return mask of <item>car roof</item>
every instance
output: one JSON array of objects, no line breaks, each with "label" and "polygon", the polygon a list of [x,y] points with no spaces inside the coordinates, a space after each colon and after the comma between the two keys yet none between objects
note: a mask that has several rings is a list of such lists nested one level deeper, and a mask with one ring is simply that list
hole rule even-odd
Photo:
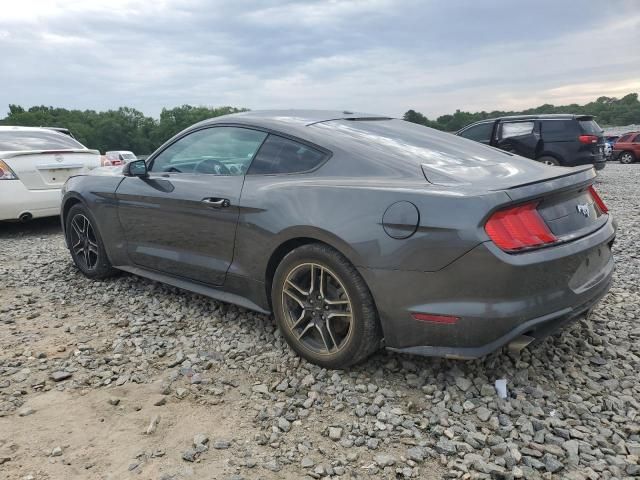
[{"label": "car roof", "polygon": [[36,127],[14,126],[0,126],[0,131],[40,131],[53,132],[63,134],[57,127]]},{"label": "car roof", "polygon": [[216,117],[202,121],[193,126],[203,126],[208,124],[223,123],[238,123],[249,124],[266,128],[279,127],[299,128],[319,123],[335,120],[352,120],[391,119],[392,117],[376,114],[349,111],[345,110],[340,111],[336,110],[301,110],[291,109],[289,110],[260,110],[243,112]]},{"label": "car roof", "polygon": [[109,150],[111,151],[106,151],[105,154],[110,153],[129,153],[133,154],[133,152],[132,151],[120,150]]}]

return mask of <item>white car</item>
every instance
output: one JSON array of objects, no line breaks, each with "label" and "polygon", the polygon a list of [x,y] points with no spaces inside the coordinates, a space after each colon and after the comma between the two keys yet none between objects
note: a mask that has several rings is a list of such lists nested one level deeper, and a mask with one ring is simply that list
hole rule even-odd
[{"label": "white car", "polygon": [[100,151],[88,149],[72,137],[47,128],[0,126],[0,220],[16,220],[27,221],[33,218],[59,215],[60,210],[61,196],[61,188],[70,176],[85,173],[101,165]]}]

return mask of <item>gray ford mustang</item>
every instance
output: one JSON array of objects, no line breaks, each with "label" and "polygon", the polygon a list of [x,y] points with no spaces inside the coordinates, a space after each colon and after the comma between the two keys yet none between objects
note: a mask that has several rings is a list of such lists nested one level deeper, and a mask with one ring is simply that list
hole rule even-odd
[{"label": "gray ford mustang", "polygon": [[170,139],[145,161],[135,161],[117,170],[70,178],[63,189],[62,224],[73,261],[88,278],[102,278],[122,270],[264,313],[272,312],[286,340],[304,359],[329,368],[343,368],[362,360],[382,346],[398,352],[475,359],[508,344],[520,348],[588,312],[609,288],[614,265],[611,249],[616,224],[593,187],[595,172],[591,167],[564,168],[547,166],[446,133],[396,119],[349,112],[311,111],[264,111],[228,115],[198,123]]}]

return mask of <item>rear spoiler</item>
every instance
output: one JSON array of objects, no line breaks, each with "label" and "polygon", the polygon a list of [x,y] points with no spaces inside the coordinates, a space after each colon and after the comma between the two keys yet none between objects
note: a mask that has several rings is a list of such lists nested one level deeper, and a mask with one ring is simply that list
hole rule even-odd
[{"label": "rear spoiler", "polygon": [[19,151],[7,152],[2,154],[2,158],[11,158],[15,157],[32,155],[49,154],[74,154],[79,153],[100,155],[100,152],[98,150],[86,149],[62,149],[58,150],[37,150]]},{"label": "rear spoiler", "polygon": [[595,169],[592,166],[587,165],[571,168],[566,168],[571,172],[559,176],[531,183],[518,185],[504,190],[507,195],[514,201],[522,201],[542,195],[550,191],[559,192],[565,190],[572,190],[578,187],[591,185],[596,177]]}]

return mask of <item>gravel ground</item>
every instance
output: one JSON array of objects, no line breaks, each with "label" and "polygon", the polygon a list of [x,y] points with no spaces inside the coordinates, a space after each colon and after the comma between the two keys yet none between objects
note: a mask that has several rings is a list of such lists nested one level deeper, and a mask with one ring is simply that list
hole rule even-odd
[{"label": "gravel ground", "polygon": [[[0,477],[13,479],[84,478],[216,479],[265,478],[514,478],[619,479],[640,477],[640,359],[640,262],[637,254],[640,240],[640,165],[610,164],[600,175],[599,190],[620,224],[615,248],[617,268],[614,286],[591,317],[517,355],[500,351],[478,361],[457,361],[404,356],[382,352],[349,371],[327,371],[302,361],[287,348],[271,318],[125,274],[107,281],[91,282],[74,270],[55,219],[0,227]],[[494,381],[506,378],[509,395],[504,401],[495,394]]]}]

